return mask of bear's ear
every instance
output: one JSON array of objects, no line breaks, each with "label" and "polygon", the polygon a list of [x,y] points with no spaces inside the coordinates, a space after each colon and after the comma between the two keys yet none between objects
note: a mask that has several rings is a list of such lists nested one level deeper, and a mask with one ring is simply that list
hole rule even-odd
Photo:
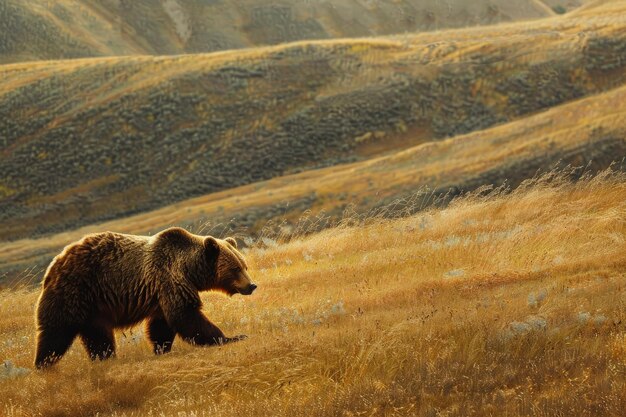
[{"label": "bear's ear", "polygon": [[226,237],[228,238],[223,239],[230,244],[235,248],[238,248],[237,242],[234,238],[230,237]]},{"label": "bear's ear", "polygon": [[219,244],[215,238],[211,236],[209,236],[205,238],[204,243],[205,253],[208,258],[212,259],[216,259],[219,254],[220,250],[220,248]]}]

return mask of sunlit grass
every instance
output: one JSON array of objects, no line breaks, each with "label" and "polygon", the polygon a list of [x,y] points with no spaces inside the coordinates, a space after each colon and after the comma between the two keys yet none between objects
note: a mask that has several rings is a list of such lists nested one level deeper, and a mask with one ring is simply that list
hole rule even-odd
[{"label": "sunlit grass", "polygon": [[[247,255],[260,287],[255,296],[226,298],[215,294],[205,294],[205,312],[229,334],[248,333],[249,340],[220,348],[197,348],[177,341],[170,355],[153,357],[139,328],[118,334],[119,357],[104,363],[90,363],[78,342],[53,371],[31,372],[34,342],[33,309],[38,292],[28,288],[0,292],[0,359],[9,360],[13,371],[0,381],[0,414],[11,416],[50,415],[180,416],[225,415],[426,415],[532,415],[621,416],[626,408],[626,181],[617,174],[571,184],[557,182],[532,184],[508,195],[475,196],[459,200],[446,209],[427,211],[412,217],[390,221],[371,220],[354,227],[342,227],[270,247],[250,249]],[[27,375],[13,373],[21,367],[28,370]]]}]

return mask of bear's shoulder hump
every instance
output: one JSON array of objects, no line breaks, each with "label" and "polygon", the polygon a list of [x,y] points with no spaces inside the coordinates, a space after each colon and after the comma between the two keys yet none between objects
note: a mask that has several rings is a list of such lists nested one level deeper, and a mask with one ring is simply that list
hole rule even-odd
[{"label": "bear's shoulder hump", "polygon": [[175,246],[186,246],[192,244],[194,240],[193,237],[195,236],[185,230],[179,227],[174,227],[163,230],[153,237],[157,242],[164,243]]}]

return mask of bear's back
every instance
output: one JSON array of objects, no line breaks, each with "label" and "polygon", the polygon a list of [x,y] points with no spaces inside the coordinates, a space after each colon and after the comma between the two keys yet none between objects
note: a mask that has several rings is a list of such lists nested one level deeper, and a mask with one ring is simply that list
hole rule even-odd
[{"label": "bear's back", "polygon": [[112,232],[103,232],[85,236],[80,240],[65,247],[61,253],[56,256],[46,272],[44,279],[44,287],[60,280],[77,279],[83,278],[94,279],[104,274],[109,275],[119,275],[121,271],[126,271],[131,274],[139,274],[143,263],[143,259],[150,237],[130,235]]}]

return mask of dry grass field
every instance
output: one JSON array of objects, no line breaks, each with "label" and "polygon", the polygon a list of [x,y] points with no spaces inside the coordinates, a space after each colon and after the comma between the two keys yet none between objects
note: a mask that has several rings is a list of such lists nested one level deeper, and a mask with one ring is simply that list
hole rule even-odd
[{"label": "dry grass field", "polygon": [[513,193],[483,192],[455,200],[447,208],[428,210],[406,218],[391,220],[373,219],[357,224],[350,224],[286,242],[266,239],[246,252],[260,289],[250,298],[205,295],[205,312],[229,334],[248,333],[249,340],[223,347],[201,349],[177,341],[170,355],[153,357],[138,327],[118,334],[118,358],[107,362],[91,364],[78,342],[56,368],[46,372],[33,372],[33,308],[38,292],[30,288],[5,290],[0,293],[0,358],[7,360],[0,372],[0,414],[7,416],[216,416],[280,415],[335,416],[379,415],[390,416],[623,416],[626,404],[626,177],[608,173],[573,184],[549,177],[522,185]]}]

